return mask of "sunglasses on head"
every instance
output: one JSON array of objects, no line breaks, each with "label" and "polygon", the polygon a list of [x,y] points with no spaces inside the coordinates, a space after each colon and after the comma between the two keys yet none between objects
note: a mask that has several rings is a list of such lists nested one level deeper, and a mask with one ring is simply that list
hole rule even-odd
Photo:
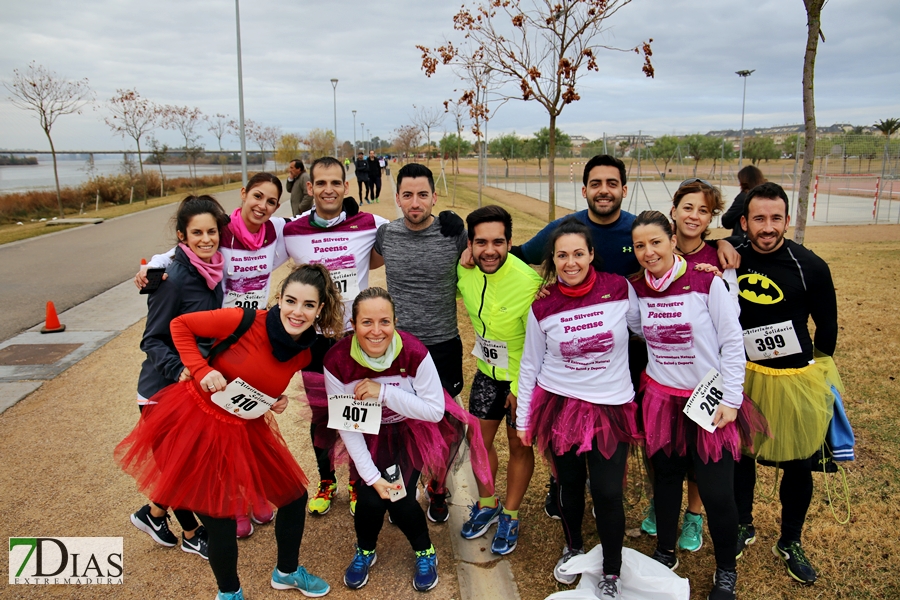
[{"label": "sunglasses on head", "polygon": [[693,184],[698,182],[710,187],[713,187],[709,182],[703,179],[699,178],[691,178],[680,182],[679,189],[687,185]]}]

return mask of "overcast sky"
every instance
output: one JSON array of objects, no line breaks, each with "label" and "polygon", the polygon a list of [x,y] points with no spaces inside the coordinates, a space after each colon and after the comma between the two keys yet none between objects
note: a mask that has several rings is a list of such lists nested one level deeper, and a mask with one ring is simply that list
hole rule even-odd
[{"label": "overcast sky", "polygon": [[[594,138],[621,133],[679,134],[740,127],[742,83],[735,70],[756,69],[747,82],[746,127],[750,128],[802,123],[801,75],[806,36],[806,18],[802,0],[635,0],[611,19],[605,44],[630,47],[652,37],[656,78],[645,79],[638,55],[606,52],[600,57],[601,71],[585,76],[579,89],[582,100],[564,109],[557,125],[566,133]],[[245,117],[298,134],[334,125],[331,78],[337,78],[338,138],[353,139],[353,109],[357,110],[357,137],[361,122],[373,135],[388,139],[395,128],[409,123],[413,105],[438,106],[462,85],[447,67],[429,79],[422,73],[416,44],[433,45],[458,38],[451,25],[460,1],[414,0],[331,2],[244,0],[241,16]],[[131,148],[105,126],[103,102],[119,88],[133,88],[155,102],[199,107],[205,113],[238,114],[234,3],[229,0],[78,0],[43,0],[39,2],[0,0],[0,80],[9,82],[14,68],[24,68],[32,60],[70,79],[87,77],[99,101],[79,115],[60,117],[52,132],[58,150]],[[900,79],[898,75],[900,4],[897,0],[831,0],[822,14],[826,43],[820,43],[816,68],[817,123],[871,124],[882,118],[900,117]],[[49,149],[35,117],[10,105],[6,89],[0,89],[0,149]],[[489,125],[489,134],[515,131],[524,137],[547,125],[546,112],[535,102],[509,101],[497,111]],[[162,131],[155,135],[173,145],[179,143],[175,133]],[[207,133],[203,142],[215,148],[216,140]],[[225,147],[239,147],[234,138]]]}]

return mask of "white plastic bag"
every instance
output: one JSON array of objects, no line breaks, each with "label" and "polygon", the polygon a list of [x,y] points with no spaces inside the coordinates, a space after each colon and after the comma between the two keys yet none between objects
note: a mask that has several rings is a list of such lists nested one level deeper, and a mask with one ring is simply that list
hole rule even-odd
[{"label": "white plastic bag", "polygon": [[[622,600],[690,600],[690,585],[688,580],[680,577],[661,564],[646,555],[629,548],[623,548],[621,576],[622,588]],[[576,589],[561,591],[548,596],[546,600],[598,600],[598,585],[602,577],[602,548],[599,544],[586,554],[573,557],[560,570],[567,574],[582,574]]]}]

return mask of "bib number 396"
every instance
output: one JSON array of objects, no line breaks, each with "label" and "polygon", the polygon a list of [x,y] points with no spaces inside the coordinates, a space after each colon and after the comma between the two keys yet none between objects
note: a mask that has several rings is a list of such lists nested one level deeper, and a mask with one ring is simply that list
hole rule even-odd
[{"label": "bib number 396", "polygon": [[711,369],[694,390],[683,410],[687,416],[708,432],[713,433],[717,427],[713,423],[713,417],[723,397],[721,375],[716,369]]},{"label": "bib number 396", "polygon": [[228,384],[224,391],[214,393],[211,398],[214,403],[227,412],[238,417],[249,420],[255,419],[266,413],[277,400],[257,390],[238,377]]},{"label": "bib number 396", "polygon": [[352,394],[328,395],[328,406],[329,416],[328,427],[333,429],[373,434],[379,433],[382,416],[382,406],[378,400],[356,400]]},{"label": "bib number 396", "polygon": [[503,342],[491,340],[476,336],[476,342],[472,354],[489,365],[503,369],[508,369],[509,354],[507,344]]}]

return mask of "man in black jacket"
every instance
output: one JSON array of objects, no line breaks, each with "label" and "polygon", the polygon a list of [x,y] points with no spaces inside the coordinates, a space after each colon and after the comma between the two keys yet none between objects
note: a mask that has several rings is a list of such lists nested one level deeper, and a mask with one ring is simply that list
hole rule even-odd
[{"label": "man in black jacket", "polygon": [[375,202],[379,201],[382,184],[382,168],[377,157],[376,156],[374,150],[369,152],[369,156],[366,162],[368,171],[369,187],[369,194]]},{"label": "man in black jacket", "polygon": [[[367,161],[365,160],[363,152],[359,152],[355,161],[355,173],[359,189],[360,204],[361,206],[364,198],[366,202],[370,202],[370,185],[368,171]],[[363,187],[364,183],[366,189],[365,196],[363,196]]]}]

